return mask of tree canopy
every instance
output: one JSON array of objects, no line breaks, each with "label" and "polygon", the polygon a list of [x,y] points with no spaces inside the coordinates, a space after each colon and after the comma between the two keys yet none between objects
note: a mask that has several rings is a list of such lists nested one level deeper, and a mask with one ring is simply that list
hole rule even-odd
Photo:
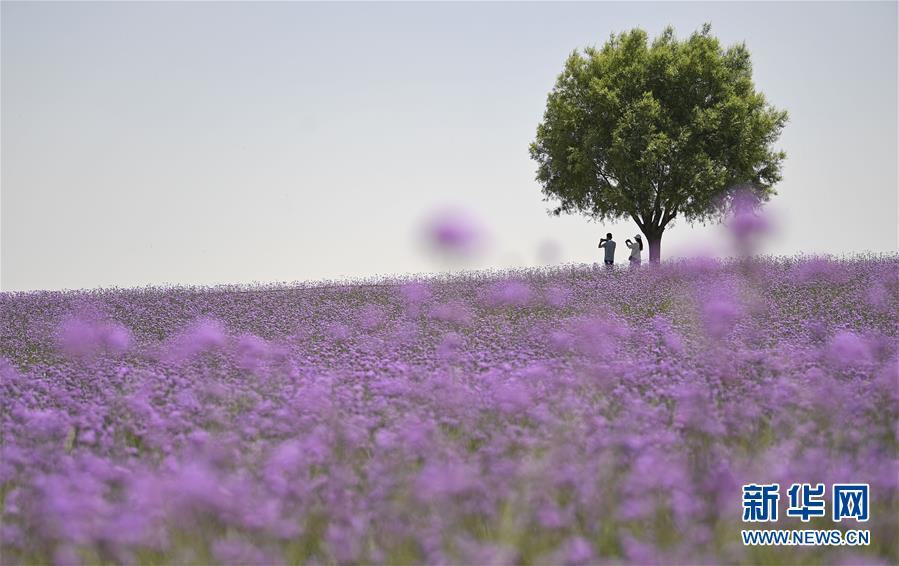
[{"label": "tree canopy", "polygon": [[651,260],[659,260],[662,233],[678,215],[693,223],[715,220],[728,208],[728,189],[737,185],[750,186],[762,202],[775,193],[773,187],[781,178],[781,165],[786,153],[771,148],[787,121],[787,112],[775,109],[754,86],[749,52],[743,43],[723,49],[707,23],[685,41],[678,41],[670,25],[649,46],[646,32],[638,28],[611,37],[600,50],[592,47],[572,52],[547,99],[546,111],[529,151],[538,164],[537,177],[546,200],[558,203],[551,213],[580,213],[601,221],[631,217],[649,240]]}]

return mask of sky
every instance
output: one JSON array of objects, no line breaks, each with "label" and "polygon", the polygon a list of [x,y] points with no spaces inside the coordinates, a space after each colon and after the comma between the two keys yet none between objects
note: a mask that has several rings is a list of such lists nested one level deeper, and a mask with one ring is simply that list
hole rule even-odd
[{"label": "sky", "polygon": [[[537,266],[547,261],[546,249],[556,249],[555,262],[601,262],[597,239],[610,230],[619,241],[639,232],[632,221],[600,224],[580,216],[550,217],[528,152],[553,84],[572,50],[601,45],[613,34],[641,26],[653,38],[669,25],[684,39],[707,22],[725,47],[745,40],[752,58],[756,88],[791,117],[775,147],[787,152],[778,193],[767,207],[778,228],[764,250],[779,255],[897,251],[899,233],[897,190],[897,6],[896,2],[706,3],[283,3],[147,2],[21,3],[3,1],[0,8],[0,283],[2,291],[336,280],[432,272],[448,268],[421,248],[421,224],[435,211],[449,207],[469,211],[490,237],[482,254],[468,268]],[[667,230],[662,245],[663,258],[723,252],[724,235],[718,226],[693,226],[681,220]]]}]

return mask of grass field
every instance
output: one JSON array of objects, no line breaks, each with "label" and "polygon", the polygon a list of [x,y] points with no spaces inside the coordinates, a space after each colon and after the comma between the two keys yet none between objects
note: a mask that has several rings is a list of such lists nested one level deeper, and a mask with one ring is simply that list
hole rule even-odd
[{"label": "grass field", "polygon": [[[375,564],[802,563],[893,564],[899,562],[899,353],[899,256],[846,259],[770,258],[748,261],[685,260],[629,271],[580,266],[355,285],[195,289],[184,288],[0,294],[0,499],[3,564],[300,564]],[[821,482],[870,483],[870,521],[834,523],[829,515],[806,523],[785,515],[787,485]],[[871,545],[860,547],[746,547],[740,539],[741,528],[870,529]],[[742,484],[781,483],[780,522],[766,525],[742,523]]]}]

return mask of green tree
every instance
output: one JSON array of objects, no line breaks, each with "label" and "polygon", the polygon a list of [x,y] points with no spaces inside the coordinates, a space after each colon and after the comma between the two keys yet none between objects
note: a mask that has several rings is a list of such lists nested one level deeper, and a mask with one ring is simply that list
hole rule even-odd
[{"label": "green tree", "polygon": [[659,262],[662,236],[668,224],[679,215],[691,223],[717,220],[729,209],[729,189],[737,185],[750,186],[761,202],[775,194],[773,187],[781,178],[780,169],[786,153],[770,149],[787,122],[787,113],[768,104],[764,95],[755,90],[749,53],[744,42],[723,50],[707,22],[687,40],[678,42],[670,25],[648,46],[646,32],[638,28],[610,38],[600,51],[591,47],[571,53],[548,98],[546,110],[529,153],[538,164],[537,177],[546,200],[559,203],[550,213],[580,213],[599,221],[631,217],[648,240],[650,260]]}]

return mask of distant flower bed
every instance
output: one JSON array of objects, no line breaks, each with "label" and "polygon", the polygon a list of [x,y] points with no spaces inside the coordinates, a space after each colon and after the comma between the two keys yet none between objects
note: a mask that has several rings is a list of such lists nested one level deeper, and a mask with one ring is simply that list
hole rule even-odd
[{"label": "distant flower bed", "polygon": [[[0,555],[3,563],[345,564],[350,563],[516,564],[805,562],[896,563],[899,526],[899,354],[899,256],[849,259],[689,260],[614,272],[582,266],[367,285],[310,288],[154,289],[0,294]],[[856,547],[760,547],[741,544],[741,485],[858,482],[870,484],[870,521],[838,527],[870,529],[871,545]],[[829,519],[782,518],[777,528],[836,528]]]}]

